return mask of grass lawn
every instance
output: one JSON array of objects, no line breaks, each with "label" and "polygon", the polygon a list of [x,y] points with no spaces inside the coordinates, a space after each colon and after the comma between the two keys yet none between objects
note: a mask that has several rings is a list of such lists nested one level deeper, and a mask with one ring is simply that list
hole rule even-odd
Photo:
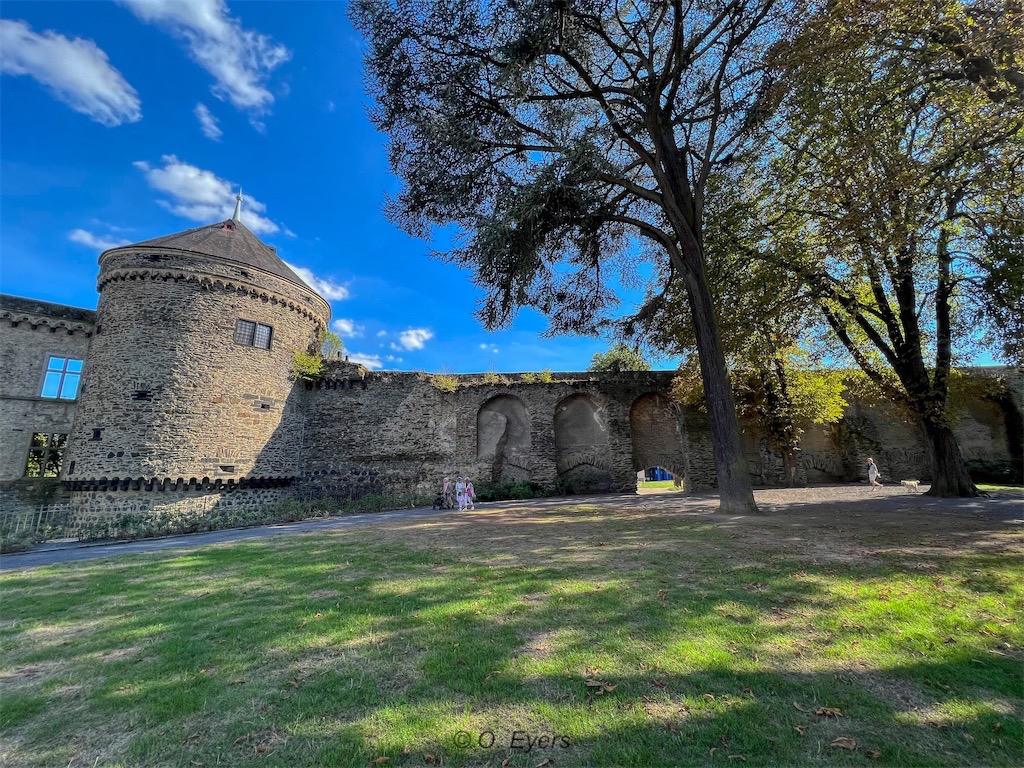
[{"label": "grass lawn", "polygon": [[129,556],[0,574],[0,764],[14,766],[372,766],[775,765],[1020,766],[1024,760],[1022,533],[1019,526],[925,518],[875,520],[869,508],[836,519],[777,514],[735,525],[672,496],[635,498],[615,505],[548,501],[334,532],[214,546],[189,552]]}]

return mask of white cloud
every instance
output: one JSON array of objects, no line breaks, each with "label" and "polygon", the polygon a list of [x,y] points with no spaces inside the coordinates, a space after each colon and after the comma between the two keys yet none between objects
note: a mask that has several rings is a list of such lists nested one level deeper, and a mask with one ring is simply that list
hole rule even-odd
[{"label": "white cloud", "polygon": [[[434,337],[433,331],[425,328],[411,328],[402,332],[399,336],[399,344],[402,349],[409,350],[422,349],[427,341]],[[398,349],[400,348],[392,343],[392,348]]]},{"label": "white cloud", "polygon": [[[230,218],[233,213],[238,185],[220,178],[214,173],[183,162],[173,155],[164,155],[162,159],[163,167],[153,167],[145,161],[136,161],[133,165],[144,173],[150,186],[173,197],[174,201],[158,200],[158,204],[178,215],[191,220],[207,224]],[[245,196],[242,207],[241,221],[256,234],[276,233],[280,229],[279,225],[263,215],[267,206],[253,197]]]},{"label": "white cloud", "polygon": [[213,76],[216,81],[211,90],[218,98],[228,101],[238,108],[259,114],[266,112],[275,99],[264,83],[271,72],[291,57],[287,47],[276,43],[268,36],[242,27],[240,20],[231,16],[224,0],[117,0],[142,21],[169,29],[172,34],[184,40],[193,60]]},{"label": "white cloud", "polygon": [[113,239],[109,237],[100,236],[83,229],[78,228],[71,231],[68,236],[70,241],[85,245],[93,250],[104,251],[117,247],[129,244],[132,241],[121,239]]},{"label": "white cloud", "polygon": [[388,334],[389,333],[385,330],[381,330],[376,333],[378,338],[382,338],[387,336]]},{"label": "white cloud", "polygon": [[337,301],[347,299],[350,295],[347,286],[336,283],[329,279],[323,279],[318,277],[309,269],[285,262],[287,266],[307,284],[328,301]]},{"label": "white cloud", "polygon": [[386,355],[385,360],[389,362],[402,363],[404,358],[392,355]]},{"label": "white cloud", "polygon": [[77,38],[71,40],[53,31],[37,34],[26,22],[2,19],[0,23],[0,72],[12,75],[28,75],[50,90],[55,98],[102,125],[110,127],[140,120],[142,116],[138,94],[109,62],[107,55],[93,41]]},{"label": "white cloud", "polygon": [[359,353],[352,353],[348,355],[349,361],[362,365],[370,370],[374,370],[382,368],[383,364],[380,357],[376,355],[371,355]]},{"label": "white cloud", "polygon": [[331,322],[331,329],[341,337],[355,338],[363,336],[364,327],[356,324],[353,320],[345,318],[337,318]]},{"label": "white cloud", "polygon": [[199,121],[203,135],[212,140],[219,141],[223,133],[218,124],[217,120],[206,106],[199,102],[194,109],[194,113]]}]

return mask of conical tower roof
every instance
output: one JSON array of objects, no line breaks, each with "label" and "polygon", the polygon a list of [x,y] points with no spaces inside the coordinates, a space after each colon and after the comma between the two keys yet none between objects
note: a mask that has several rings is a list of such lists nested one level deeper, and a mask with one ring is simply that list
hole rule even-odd
[{"label": "conical tower roof", "polygon": [[311,290],[277,255],[275,249],[265,244],[239,220],[229,219],[222,222],[148,240],[122,247],[127,248],[143,247],[172,249],[204,255],[269,272]]}]

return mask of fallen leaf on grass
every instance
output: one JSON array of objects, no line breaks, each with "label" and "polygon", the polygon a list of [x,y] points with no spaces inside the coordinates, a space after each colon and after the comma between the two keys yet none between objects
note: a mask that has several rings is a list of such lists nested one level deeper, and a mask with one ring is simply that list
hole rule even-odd
[{"label": "fallen leaf on grass", "polygon": [[258,753],[264,753],[268,752],[270,748],[269,745],[263,744],[255,746],[254,751]]},{"label": "fallen leaf on grass", "polygon": [[798,702],[793,702],[793,705],[796,710],[803,712],[808,712],[809,710],[800,705]]},{"label": "fallen leaf on grass", "polygon": [[248,741],[250,737],[247,735],[243,735],[234,740],[234,745],[239,745],[244,743]]},{"label": "fallen leaf on grass", "polygon": [[842,709],[830,707],[819,707],[815,712],[816,715],[827,717],[843,717],[841,710]]},{"label": "fallen leaf on grass", "polygon": [[805,734],[805,729],[801,726],[794,726],[794,730],[795,730],[802,736],[806,735]]},{"label": "fallen leaf on grass", "polygon": [[666,590],[659,590],[657,594],[657,599],[661,602],[666,602],[668,598],[668,594]]},{"label": "fallen leaf on grass", "polygon": [[595,694],[600,695],[613,692],[617,688],[617,684],[611,684],[607,682],[595,679],[587,679],[585,683],[587,687],[596,689]]},{"label": "fallen leaf on grass", "polygon": [[501,764],[501,768],[509,768],[509,766],[511,762],[511,758],[509,757],[503,760]]},{"label": "fallen leaf on grass", "polygon": [[730,760],[736,760],[746,762],[746,760],[745,756],[739,755],[729,755],[728,758]]},{"label": "fallen leaf on grass", "polygon": [[651,679],[650,684],[660,689],[664,689],[668,686],[663,681],[656,679]]},{"label": "fallen leaf on grass", "polygon": [[864,753],[868,758],[875,759],[879,759],[882,755],[881,751],[869,750]]},{"label": "fallen leaf on grass", "polygon": [[714,756],[716,752],[717,752],[719,748],[715,747],[716,748],[711,748],[709,751],[709,756]]},{"label": "fallen leaf on grass", "polygon": [[853,738],[847,737],[838,737],[831,742],[830,746],[838,747],[849,750],[855,750],[857,746],[857,742]]},{"label": "fallen leaf on grass", "polygon": [[703,697],[705,700],[710,701],[715,701],[715,697],[714,695],[709,693],[705,693]]},{"label": "fallen leaf on grass", "polygon": [[442,765],[443,761],[442,757],[429,752],[425,752],[423,756],[425,763],[433,765]]},{"label": "fallen leaf on grass", "polygon": [[375,759],[371,762],[371,765],[383,765],[389,762],[390,758],[386,756],[382,756]]},{"label": "fallen leaf on grass", "polygon": [[666,726],[670,733],[678,735],[680,733],[679,729],[672,723],[667,723]]},{"label": "fallen leaf on grass", "polygon": [[554,759],[549,757],[544,760],[534,768],[546,768],[546,767],[554,764]]},{"label": "fallen leaf on grass", "polygon": [[946,644],[954,644],[957,642],[955,638],[949,637],[943,641],[945,645]]}]

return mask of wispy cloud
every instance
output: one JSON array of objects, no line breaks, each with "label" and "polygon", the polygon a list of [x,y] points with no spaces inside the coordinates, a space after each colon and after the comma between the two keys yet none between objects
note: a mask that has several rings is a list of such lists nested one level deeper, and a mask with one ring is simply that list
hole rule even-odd
[{"label": "wispy cloud", "polygon": [[28,75],[48,89],[55,98],[102,125],[110,127],[138,121],[142,117],[140,100],[137,93],[110,63],[106,54],[93,41],[80,38],[70,39],[52,31],[37,34],[24,21],[0,20],[0,73],[14,75]]},{"label": "wispy cloud", "polygon": [[497,346],[493,344],[481,343],[478,348],[483,351],[489,352],[493,354],[498,354],[499,350]]},{"label": "wispy cloud", "polygon": [[376,335],[378,338],[382,338],[388,336],[388,332],[385,330],[379,330]]},{"label": "wispy cloud", "polygon": [[337,283],[329,279],[324,279],[316,276],[310,269],[285,262],[287,266],[307,284],[328,301],[339,301],[349,298],[349,291],[347,286]]},{"label": "wispy cloud", "polygon": [[218,121],[204,104],[198,103],[193,111],[199,121],[203,135],[212,140],[219,141],[223,133],[219,126]]},{"label": "wispy cloud", "polygon": [[379,356],[360,353],[352,353],[348,355],[349,361],[362,365],[371,370],[376,370],[382,368],[383,364]]},{"label": "wispy cloud", "polygon": [[331,329],[341,337],[356,338],[363,336],[364,327],[356,324],[352,319],[342,318],[336,318],[331,323]]},{"label": "wispy cloud", "polygon": [[231,16],[224,0],[117,0],[143,22],[163,27],[185,42],[192,59],[216,80],[211,90],[219,98],[228,101],[238,108],[260,114],[266,112],[275,98],[265,85],[272,71],[291,57],[287,47],[276,43],[268,36],[243,27],[240,20]]},{"label": "wispy cloud", "polygon": [[[162,156],[163,167],[154,167],[144,161],[138,161],[132,164],[143,172],[151,187],[172,197],[173,201],[157,200],[158,204],[176,214],[196,222],[211,223],[231,217],[234,209],[236,192],[239,185],[220,178],[211,171],[202,169],[182,161],[173,155]],[[262,234],[274,233],[280,230],[279,225],[263,215],[267,205],[252,197],[246,195],[242,210],[242,222],[255,233]]]},{"label": "wispy cloud", "polygon": [[100,236],[83,229],[78,228],[71,231],[68,236],[69,240],[86,246],[94,250],[104,251],[117,247],[129,244],[131,241],[123,239],[115,239],[108,236]]},{"label": "wispy cloud", "polygon": [[411,328],[399,333],[399,344],[391,343],[391,348],[397,351],[402,350],[415,350],[422,349],[427,341],[434,337],[434,332],[426,328]]}]

